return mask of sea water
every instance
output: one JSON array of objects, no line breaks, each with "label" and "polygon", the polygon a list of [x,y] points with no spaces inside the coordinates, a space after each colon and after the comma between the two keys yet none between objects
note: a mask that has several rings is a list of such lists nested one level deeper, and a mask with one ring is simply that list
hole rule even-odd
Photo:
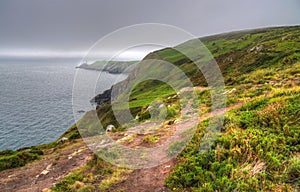
[{"label": "sea water", "polygon": [[18,149],[24,147],[42,144],[54,141],[70,127],[75,121],[73,116],[72,103],[72,92],[74,77],[77,70],[85,70],[80,74],[85,76],[85,83],[93,79],[101,73],[101,77],[94,93],[100,93],[109,88],[116,82],[126,78],[125,74],[112,74],[104,72],[80,69],[74,69],[80,63],[76,60],[49,60],[17,61],[0,61],[0,150],[9,149]]}]

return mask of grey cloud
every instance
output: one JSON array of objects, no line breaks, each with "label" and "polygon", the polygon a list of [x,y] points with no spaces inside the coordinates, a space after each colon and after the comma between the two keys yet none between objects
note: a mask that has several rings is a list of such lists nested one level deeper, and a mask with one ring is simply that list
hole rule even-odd
[{"label": "grey cloud", "polygon": [[111,0],[107,1],[101,0],[35,0],[1,0],[0,5],[0,55],[9,52],[19,53],[23,51],[28,52],[31,50],[50,50],[50,52],[84,52],[99,38],[121,27],[134,24],[148,22],[164,23],[174,25],[182,28],[196,36],[201,36],[235,30],[268,26],[289,25],[300,24],[299,12],[300,4],[299,0],[255,0],[251,1],[229,0],[225,1],[221,0],[157,0],[150,1],[142,0]]}]

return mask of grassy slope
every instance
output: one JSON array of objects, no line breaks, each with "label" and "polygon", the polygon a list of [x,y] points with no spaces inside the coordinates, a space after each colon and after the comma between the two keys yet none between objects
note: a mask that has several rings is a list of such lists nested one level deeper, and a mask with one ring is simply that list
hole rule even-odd
[{"label": "grassy slope", "polygon": [[[300,163],[300,118],[300,87],[286,84],[275,88],[271,88],[267,85],[260,87],[260,93],[254,93],[250,90],[244,89],[240,95],[251,95],[252,100],[240,108],[228,112],[225,117],[225,123],[221,133],[213,146],[212,150],[202,153],[198,151],[205,128],[208,122],[206,121],[199,124],[197,133],[191,142],[178,158],[179,162],[174,171],[165,182],[171,189],[178,190],[189,189],[197,191],[230,191],[237,189],[244,191],[278,191],[283,190],[290,191],[299,189]],[[289,71],[282,71],[279,75],[288,75]],[[295,66],[295,68],[300,69],[300,63]],[[249,75],[254,76],[255,72]],[[261,79],[265,80],[269,77]]]},{"label": "grassy slope", "polygon": [[[300,73],[300,27],[284,27],[280,28],[262,29],[218,35],[201,39],[213,54],[223,73],[227,89],[237,88],[235,92],[227,95],[227,106],[238,102],[251,100],[245,106],[227,113],[224,128],[210,152],[198,153],[199,144],[204,133],[207,121],[199,123],[197,133],[191,142],[178,158],[179,163],[166,181],[166,185],[172,190],[179,191],[189,190],[198,191],[231,191],[235,189],[242,191],[255,191],[259,190],[270,191],[279,190],[294,191],[299,189],[299,169],[300,165],[299,154],[299,131],[300,124],[299,119],[300,91],[299,87]],[[148,81],[136,87],[131,97],[131,106],[135,114],[142,116],[143,110],[158,96],[165,102],[168,95],[173,95],[172,89],[167,89],[167,85],[163,84],[156,85],[152,82]],[[195,85],[206,85],[205,80],[193,64],[181,54],[171,48],[167,48],[150,54],[146,57],[166,60],[177,65],[189,75]],[[98,109],[98,114],[104,124],[115,123],[109,104],[102,108]],[[209,90],[199,93],[201,107],[209,111],[210,103],[210,97]],[[254,47],[262,46],[261,50],[250,50]]]},{"label": "grassy slope", "polygon": [[[228,90],[236,87],[236,92],[228,96],[227,104],[230,105],[237,102],[252,99],[244,106],[230,112],[226,115],[225,124],[221,133],[212,150],[202,153],[198,152],[199,147],[207,122],[200,123],[197,133],[187,148],[183,151],[178,159],[179,163],[166,182],[170,189],[176,190],[211,191],[230,191],[234,190],[247,191],[294,191],[299,190],[300,184],[299,178],[300,174],[300,117],[300,92],[299,86],[300,74],[300,27],[295,27],[285,28],[265,29],[243,34],[230,34],[209,38],[203,40],[215,57],[223,73]],[[262,51],[250,51],[253,47],[262,45]]]},{"label": "grassy slope", "polygon": [[[197,152],[198,146],[205,129],[206,122],[200,123],[199,128],[191,143],[178,157],[179,163],[166,182],[167,186],[171,189],[182,191],[183,190],[208,191],[237,189],[242,190],[274,190],[285,189],[289,190],[296,189],[299,184],[299,138],[299,111],[300,37],[300,27],[284,27],[280,28],[262,29],[224,34],[201,39],[212,53],[219,65],[224,77],[227,89],[237,88],[236,92],[228,95],[227,106],[238,102],[251,100],[248,104],[227,114],[224,128],[212,150],[203,154]],[[142,121],[150,116],[143,112],[151,102],[158,97],[164,102],[176,104],[178,100],[169,101],[167,97],[174,94],[174,90],[162,83],[158,84],[151,81],[138,85],[133,92],[130,104],[133,115],[139,114]],[[190,60],[173,49],[167,48],[150,54],[146,58],[155,58],[169,61],[180,67],[191,79],[195,86],[205,86],[206,82],[201,73]],[[97,110],[100,119],[104,125],[113,124],[118,125],[113,115],[109,104]],[[199,92],[201,107],[209,111],[210,104],[209,91]],[[70,187],[79,179],[67,178],[54,189],[58,190]],[[80,176],[87,174],[89,169],[97,169],[97,159],[81,171],[75,173]],[[75,125],[63,136],[72,137],[79,137]],[[83,120],[88,121],[89,112]],[[251,51],[256,46],[259,50]],[[4,154],[0,159],[7,158]],[[88,182],[94,182],[92,177]],[[110,171],[110,175],[115,172]]]},{"label": "grassy slope", "polygon": [[[201,39],[212,53],[216,60],[223,74],[225,83],[228,88],[235,86],[243,86],[242,90],[251,87],[251,84],[261,84],[272,81],[278,83],[275,78],[277,72],[286,68],[290,68],[293,63],[300,60],[300,27],[284,27],[282,28],[277,28],[263,29],[225,34]],[[149,115],[143,113],[149,104],[158,99],[170,103],[167,99],[170,96],[174,95],[174,91],[167,85],[163,83],[158,83],[154,80],[140,83],[132,92],[130,99],[130,106],[134,116],[139,115],[143,119]],[[165,60],[172,63],[185,72],[195,86],[206,86],[206,81],[199,69],[187,58],[182,54],[172,48],[168,48],[148,54],[145,59],[154,59]],[[105,128],[109,124],[119,125],[114,117],[109,104],[97,110],[100,119]],[[244,95],[245,96],[227,99],[227,106],[251,96]],[[209,92],[207,92],[201,95],[201,101],[209,107]],[[257,71],[256,75],[250,78],[247,75],[253,71]],[[259,47],[262,46],[261,51],[250,51],[254,47]],[[261,77],[265,75],[269,75],[269,79],[263,80]],[[256,92],[261,90],[254,89],[252,91]],[[93,124],[91,121],[89,124]]]}]

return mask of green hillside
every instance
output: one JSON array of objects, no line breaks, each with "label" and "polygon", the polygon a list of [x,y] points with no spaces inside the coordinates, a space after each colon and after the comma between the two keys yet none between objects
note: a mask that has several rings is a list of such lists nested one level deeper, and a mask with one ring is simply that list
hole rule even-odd
[{"label": "green hillside", "polygon": [[[299,187],[300,165],[299,153],[300,149],[300,110],[300,91],[299,87],[300,81],[300,27],[287,27],[262,29],[224,34],[200,39],[214,56],[223,74],[227,90],[236,88],[237,92],[227,95],[227,106],[238,102],[252,100],[244,106],[229,112],[225,118],[225,125],[213,149],[203,154],[197,153],[206,122],[201,122],[198,126],[198,132],[190,144],[182,153],[178,159],[179,163],[166,182],[170,189],[180,190],[187,189],[193,189],[197,191],[211,191],[222,190],[230,191],[237,189],[242,191],[273,190],[294,190]],[[147,116],[143,114],[143,110],[153,101],[148,98],[161,97],[164,101],[169,96],[175,94],[168,90],[168,85],[145,82],[133,90],[131,108],[139,108],[140,117]],[[206,86],[205,80],[193,63],[182,54],[171,48],[167,48],[150,54],[146,58],[166,60],[178,66],[188,74],[195,86]],[[210,102],[209,91],[199,93],[200,100],[209,111]],[[100,119],[102,116],[100,108],[99,110]]]},{"label": "green hillside", "polygon": [[[227,107],[239,103],[247,103],[226,113],[224,126],[217,140],[213,145],[212,149],[203,153],[198,152],[208,121],[199,122],[196,133],[190,143],[178,157],[176,166],[165,182],[170,191],[295,191],[299,190],[300,180],[300,113],[299,109],[300,105],[300,26],[284,27],[261,29],[237,32],[201,38],[201,40],[211,52],[216,60],[222,72],[227,90],[235,90],[234,92],[227,94]],[[147,120],[150,116],[146,109],[157,98],[169,105],[167,119],[176,119],[180,109],[177,99],[167,99],[177,94],[166,84],[151,80],[142,83],[135,87],[130,98],[130,105],[133,116],[138,115],[141,122]],[[197,66],[182,54],[171,47],[148,54],[145,59],[157,59],[171,62],[185,72],[195,86],[208,86]],[[113,114],[109,103],[97,109],[98,116],[104,126],[112,123],[121,130],[127,128],[120,127]],[[200,102],[199,107],[202,114],[211,111],[210,90],[197,91]],[[190,41],[185,44],[194,43]],[[88,132],[94,134],[93,130]]]},{"label": "green hillside", "polygon": [[[206,37],[200,39],[210,51],[217,62],[224,78],[227,111],[225,115],[224,124],[210,150],[204,151],[199,150],[210,119],[201,119],[196,126],[196,132],[191,141],[174,161],[174,165],[167,178],[163,178],[166,191],[300,191],[300,185],[300,26],[291,26],[240,31]],[[142,135],[137,134],[122,140],[122,144],[133,146],[136,140],[141,141],[137,147],[152,147],[162,143],[168,134],[169,129],[176,120],[184,120],[179,117],[181,108],[177,92],[166,83],[156,80],[148,80],[138,84],[132,91],[129,98],[129,104],[131,115],[141,122],[147,122],[151,117],[148,106],[155,101],[159,101],[167,106],[163,114],[166,119],[161,130],[152,134]],[[105,162],[95,155],[85,166],[74,171],[54,186],[53,191],[130,191],[131,181],[125,182],[134,174],[145,173],[141,170],[135,171],[117,167]],[[213,112],[211,94],[212,90],[207,86],[207,82],[195,63],[173,48],[167,48],[150,53],[143,60],[153,59],[170,62],[183,71],[197,89],[198,104],[193,106],[204,116]],[[135,124],[131,122],[121,126],[114,116],[124,112],[123,105],[113,111],[111,103],[103,103],[95,110],[104,128],[112,123],[116,128],[111,135],[117,138],[125,137],[126,130]],[[80,131],[82,137],[89,137],[99,133],[95,122],[91,117],[94,112],[89,112],[76,124],[86,128]],[[0,169],[11,168],[13,163],[1,166],[24,151],[12,152],[0,153]],[[62,137],[68,137],[72,145],[80,136],[75,124]],[[52,144],[37,148],[43,152],[52,147],[61,148],[59,144]],[[194,40],[176,46],[187,47],[192,53]],[[115,101],[120,100],[129,89],[120,89],[121,94]],[[194,58],[201,63],[207,62],[206,57]],[[126,80],[115,86],[128,85]],[[134,75],[130,73],[129,78],[135,79]],[[140,177],[147,177],[146,173]],[[185,100],[185,106],[189,100]],[[138,72],[133,69],[132,73]],[[174,79],[175,83],[181,84]]]},{"label": "green hillside", "polygon": [[[228,89],[233,88],[237,88],[237,94],[241,94],[240,96],[230,97],[227,98],[227,106],[236,102],[245,100],[247,98],[251,98],[253,94],[258,96],[263,94],[274,86],[287,86],[284,84],[296,84],[300,82],[298,76],[299,70],[296,63],[300,60],[300,27],[295,27],[284,27],[252,30],[248,31],[236,32],[209,37],[202,38],[201,40],[212,53],[220,68],[224,78],[225,84]],[[141,82],[132,92],[130,105],[134,117],[138,114],[142,117],[148,115],[143,113],[144,109],[158,97],[165,102],[169,104],[176,101],[167,101],[168,97],[174,95],[174,91],[166,83],[151,81]],[[207,86],[207,83],[201,72],[196,65],[182,54],[172,48],[168,48],[148,54],[144,60],[151,59],[164,60],[172,63],[180,68],[191,80],[194,86]],[[107,105],[102,108],[98,109],[99,118],[103,120],[104,126],[111,124],[119,125],[110,114],[111,122],[107,117],[109,105]],[[200,102],[204,100],[204,96],[209,97],[209,91],[200,94]],[[290,71],[291,75],[283,75],[279,76],[279,73],[284,70]],[[210,102],[202,103],[209,106]],[[194,41],[188,41],[187,46]],[[242,91],[247,90],[247,93]]]}]

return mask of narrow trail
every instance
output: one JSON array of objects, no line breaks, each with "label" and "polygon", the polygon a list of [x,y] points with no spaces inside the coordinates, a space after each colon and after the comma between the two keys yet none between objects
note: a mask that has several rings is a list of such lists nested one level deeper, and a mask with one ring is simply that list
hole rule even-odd
[{"label": "narrow trail", "polygon": [[[73,143],[68,142],[64,144],[56,150],[51,149],[39,159],[22,167],[6,170],[0,172],[0,186],[1,192],[12,192],[10,191],[27,192],[46,191],[74,170],[83,166],[90,160],[93,153],[90,149],[87,148],[84,142],[80,139]],[[176,158],[172,158],[166,162],[157,166],[145,169],[138,169],[133,171],[128,175],[126,180],[111,187],[112,191],[122,190],[127,191],[156,192],[167,191],[164,185],[164,181],[172,170],[176,164]],[[171,137],[177,129],[185,130],[202,121],[212,116],[220,114],[235,108],[237,108],[244,104],[244,102],[227,107],[223,109],[204,114],[197,118],[193,118],[188,121],[182,121],[171,125],[166,129],[160,132],[160,140],[156,143],[145,143],[143,140],[144,134],[139,133],[133,142],[123,144],[129,147],[144,147],[149,148],[154,147],[163,143]],[[124,136],[124,134],[116,133],[110,136],[116,140],[121,140]],[[125,135],[136,134],[139,127],[132,127]],[[159,129],[151,129],[151,132],[146,132],[147,135],[156,134]],[[143,126],[155,128],[156,124],[148,123]],[[166,155],[164,151],[163,153],[159,153],[156,155]]]},{"label": "narrow trail", "polygon": [[[129,174],[126,180],[111,187],[111,191],[129,191],[150,192],[165,192],[169,190],[164,186],[164,182],[170,173],[174,168],[176,164],[176,157],[164,163],[154,167],[143,169],[137,169]],[[207,113],[202,115],[197,119],[192,120],[187,124],[177,124],[172,125],[174,128],[181,125],[188,126],[183,128],[183,130],[189,129],[194,125],[211,117],[217,115],[219,115],[228,111],[242,106],[246,102],[240,102],[228,107]],[[132,142],[135,143],[139,143],[141,146],[141,141],[139,142]],[[162,153],[158,153],[157,156],[162,155]],[[153,143],[150,147],[156,146]],[[156,145],[161,143],[159,141]]]},{"label": "narrow trail", "polygon": [[84,144],[82,140],[78,140],[74,143],[67,142],[60,148],[55,151],[50,149],[46,155],[41,156],[41,159],[37,160],[22,167],[6,170],[0,172],[0,186],[1,192],[10,192],[14,191],[19,192],[37,192],[42,190],[46,191],[46,188],[50,188],[56,183],[63,179],[64,177],[75,169],[83,166],[90,160],[92,153]]}]

